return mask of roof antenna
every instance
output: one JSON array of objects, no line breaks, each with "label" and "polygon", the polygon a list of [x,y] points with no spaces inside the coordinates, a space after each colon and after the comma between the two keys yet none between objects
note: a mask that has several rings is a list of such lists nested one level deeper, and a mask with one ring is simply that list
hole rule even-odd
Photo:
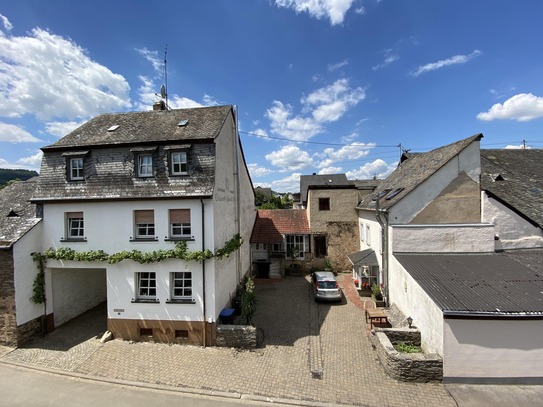
[{"label": "roof antenna", "polygon": [[[157,103],[161,105],[163,105],[161,110],[169,110],[168,102],[167,85],[167,45],[166,43],[164,54],[164,61],[163,74],[164,84],[161,85],[160,92],[161,101]],[[160,95],[154,94],[158,97]]]}]

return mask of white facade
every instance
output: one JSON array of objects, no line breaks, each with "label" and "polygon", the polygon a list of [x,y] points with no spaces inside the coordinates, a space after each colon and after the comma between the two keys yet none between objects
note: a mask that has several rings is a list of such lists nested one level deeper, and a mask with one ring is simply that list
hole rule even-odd
[{"label": "white facade", "polygon": [[495,250],[501,250],[543,247],[543,230],[539,227],[534,225],[497,200],[489,196],[484,192],[482,192],[482,221],[492,223],[495,227],[495,234],[497,238],[495,242]]},{"label": "white facade", "polygon": [[542,383],[543,379],[543,324],[541,320],[527,320],[491,319],[487,320],[475,319],[459,319],[445,318],[443,326],[444,344],[443,357],[444,381],[448,382],[519,383]]}]

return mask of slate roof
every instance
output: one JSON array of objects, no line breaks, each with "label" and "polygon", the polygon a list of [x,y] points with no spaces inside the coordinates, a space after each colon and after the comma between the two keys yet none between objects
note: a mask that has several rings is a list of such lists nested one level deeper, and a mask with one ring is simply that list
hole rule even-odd
[{"label": "slate roof", "polygon": [[[375,209],[375,201],[372,199],[382,193],[383,195],[380,200],[380,208],[385,209],[392,207],[404,197],[410,193],[468,146],[475,141],[479,141],[483,136],[481,133],[448,145],[435,149],[425,153],[409,154],[404,156],[398,167],[387,178],[378,185],[374,192],[363,198],[357,207],[360,209]],[[398,193],[394,196],[388,196],[394,192]]]},{"label": "slate roof", "polygon": [[304,175],[300,176],[300,199],[304,205],[307,201],[308,189],[311,188],[319,189],[330,188],[353,188],[355,187],[353,182],[348,180],[345,174],[314,174],[312,175]]},{"label": "slate roof", "polygon": [[365,250],[356,252],[347,256],[351,263],[355,266],[377,266],[378,262],[376,254],[373,249],[367,249]]},{"label": "slate roof", "polygon": [[[86,147],[104,145],[109,146],[127,144],[154,143],[178,141],[213,139],[218,135],[228,114],[233,108],[229,105],[224,106],[202,107],[195,108],[121,113],[102,114],[93,118],[53,144],[42,148],[44,152],[48,150]],[[183,120],[189,120],[185,126],[177,126]],[[112,126],[119,126],[115,131],[108,131]]]},{"label": "slate roof", "polygon": [[250,241],[252,243],[263,243],[267,244],[280,243],[283,241],[282,235],[293,234],[310,234],[310,230],[306,212],[305,210],[295,209],[276,209],[274,210],[258,210]]},{"label": "slate roof", "polygon": [[482,149],[481,154],[481,187],[504,204],[543,229],[543,149]]},{"label": "slate roof", "polygon": [[0,249],[9,248],[38,223],[42,220],[36,217],[36,207],[28,201],[37,187],[37,176],[26,181],[18,181],[0,190]]},{"label": "slate roof", "polygon": [[[217,157],[214,140],[221,132],[232,110],[231,105],[162,111],[148,111],[99,115],[50,146],[43,147],[44,154],[41,167],[39,187],[32,198],[33,202],[106,200],[173,199],[210,197],[214,195],[216,161]],[[188,175],[169,176],[169,153],[173,148],[187,151]],[[84,157],[84,181],[67,181],[67,159],[75,153]],[[154,177],[137,177],[137,156],[140,152],[152,153]],[[223,133],[236,135],[233,129],[226,128]],[[177,125],[187,119],[184,125]]]},{"label": "slate roof", "polygon": [[463,315],[467,317],[484,315],[498,317],[543,317],[543,271],[540,266],[533,268],[527,267],[523,263],[543,263],[543,251],[520,251],[511,256],[504,254],[395,254],[394,256],[430,297],[443,311],[445,315]]}]

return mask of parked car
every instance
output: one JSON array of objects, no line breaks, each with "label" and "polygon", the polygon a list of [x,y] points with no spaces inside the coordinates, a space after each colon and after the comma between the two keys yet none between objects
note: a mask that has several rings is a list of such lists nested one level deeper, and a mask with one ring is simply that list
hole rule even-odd
[{"label": "parked car", "polygon": [[328,271],[317,271],[312,274],[311,279],[311,285],[315,301],[319,300],[334,301],[342,301],[342,292],[336,279],[333,273]]}]

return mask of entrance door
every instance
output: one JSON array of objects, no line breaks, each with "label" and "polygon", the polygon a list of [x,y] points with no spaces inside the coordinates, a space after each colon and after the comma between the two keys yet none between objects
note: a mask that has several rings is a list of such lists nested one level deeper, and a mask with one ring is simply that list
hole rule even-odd
[{"label": "entrance door", "polygon": [[324,235],[318,235],[314,237],[315,256],[318,258],[322,258],[327,256],[327,247],[326,236]]}]

